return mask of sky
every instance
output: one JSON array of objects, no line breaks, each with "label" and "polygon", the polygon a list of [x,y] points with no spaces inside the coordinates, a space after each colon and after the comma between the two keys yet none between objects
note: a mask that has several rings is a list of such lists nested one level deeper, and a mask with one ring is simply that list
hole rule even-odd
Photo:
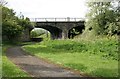
[{"label": "sky", "polygon": [[84,18],[87,11],[87,8],[85,4],[85,0],[4,0],[8,2],[7,6],[10,8],[11,8],[17,13],[15,14],[19,16],[20,15],[20,11],[25,17],[34,18],[52,18],[50,17],[55,18],[55,17],[58,18],[56,17],[63,18],[69,17],[78,18]]}]

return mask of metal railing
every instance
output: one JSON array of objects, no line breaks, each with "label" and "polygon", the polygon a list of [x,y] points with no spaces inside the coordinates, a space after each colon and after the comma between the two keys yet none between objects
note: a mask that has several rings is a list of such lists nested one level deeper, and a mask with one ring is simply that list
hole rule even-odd
[{"label": "metal railing", "polygon": [[72,21],[85,21],[85,18],[72,18],[66,17],[68,18],[30,18],[30,21],[33,22],[56,22],[59,21],[57,22],[62,21],[67,21],[65,22]]}]

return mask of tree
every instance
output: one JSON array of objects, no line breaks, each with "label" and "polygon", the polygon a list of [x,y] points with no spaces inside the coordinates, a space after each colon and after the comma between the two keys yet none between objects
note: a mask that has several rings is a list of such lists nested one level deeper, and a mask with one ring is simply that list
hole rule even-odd
[{"label": "tree", "polygon": [[23,17],[22,19],[17,17],[17,16],[14,15],[17,13],[13,12],[15,11],[4,6],[2,6],[2,11],[3,9],[2,14],[2,24],[3,22],[2,27],[2,36],[8,37],[6,38],[9,40],[16,40],[14,39],[19,38],[22,33],[24,29],[28,28],[29,29],[30,28],[31,30],[30,26],[32,26],[30,21],[29,18],[24,19]]},{"label": "tree", "polygon": [[29,28],[29,29],[33,29],[33,26],[28,17],[27,16],[24,20],[24,18],[20,19],[17,19],[18,24],[22,26],[24,29]]},{"label": "tree", "polygon": [[5,36],[9,39],[7,40],[12,40],[17,36],[18,36],[22,33],[22,29],[24,29],[19,25],[18,24],[16,20],[17,19],[19,19],[15,16],[15,12],[13,10],[3,6],[2,9],[2,36]]},{"label": "tree", "polygon": [[115,7],[116,9],[115,10],[117,17],[116,15],[116,19],[117,23],[116,23],[118,27],[117,34],[120,35],[120,1],[117,1],[117,6]]},{"label": "tree", "polygon": [[113,8],[112,2],[88,2],[87,4],[90,10],[89,11],[86,16],[88,20],[85,25],[86,25],[86,30],[92,29],[93,32],[98,35],[101,34],[106,34],[104,35],[110,34],[111,35],[115,33],[115,32],[119,30],[117,29],[118,27],[116,24],[116,19],[117,15]]},{"label": "tree", "polygon": [[5,23],[4,21],[2,27],[3,25],[2,29],[3,27],[2,31],[3,33],[2,34],[6,36],[8,39],[8,40],[12,40],[15,39],[15,38],[20,36],[22,32],[22,28],[19,24],[18,26],[17,23],[12,21],[6,21]]}]

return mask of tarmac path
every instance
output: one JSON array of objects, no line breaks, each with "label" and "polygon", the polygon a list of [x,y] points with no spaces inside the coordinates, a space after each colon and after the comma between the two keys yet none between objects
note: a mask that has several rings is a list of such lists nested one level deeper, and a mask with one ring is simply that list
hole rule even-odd
[{"label": "tarmac path", "polygon": [[14,63],[22,69],[30,74],[30,76],[35,77],[81,77],[81,75],[76,73],[72,71],[59,66],[52,63],[49,63],[41,59],[34,56],[28,54],[20,48],[22,47],[20,46],[13,46],[15,47],[11,47],[6,50],[6,56]]}]

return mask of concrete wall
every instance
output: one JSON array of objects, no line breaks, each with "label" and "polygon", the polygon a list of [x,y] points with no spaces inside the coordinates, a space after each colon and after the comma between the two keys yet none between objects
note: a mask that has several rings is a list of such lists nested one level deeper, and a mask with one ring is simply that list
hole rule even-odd
[{"label": "concrete wall", "polygon": [[21,36],[21,41],[30,41],[30,32],[28,28],[26,28],[23,32]]}]

